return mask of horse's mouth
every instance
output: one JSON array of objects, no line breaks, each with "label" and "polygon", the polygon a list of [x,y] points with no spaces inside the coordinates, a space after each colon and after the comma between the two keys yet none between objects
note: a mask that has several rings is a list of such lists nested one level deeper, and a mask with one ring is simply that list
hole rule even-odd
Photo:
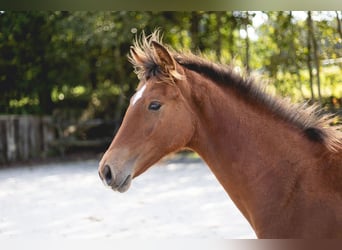
[{"label": "horse's mouth", "polygon": [[117,191],[121,193],[126,192],[129,188],[131,184],[132,178],[132,177],[133,176],[129,175],[117,186],[112,186],[112,189],[115,191]]}]

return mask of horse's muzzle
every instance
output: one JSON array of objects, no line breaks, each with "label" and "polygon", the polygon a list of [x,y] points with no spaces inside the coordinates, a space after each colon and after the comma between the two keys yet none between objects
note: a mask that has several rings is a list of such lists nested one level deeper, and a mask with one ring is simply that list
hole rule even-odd
[{"label": "horse's muzzle", "polygon": [[104,167],[99,169],[99,174],[100,178],[107,187],[109,187],[115,191],[118,191],[122,193],[128,190],[130,186],[132,179],[132,175],[130,174],[123,174],[123,173],[116,175],[109,165],[106,164]]}]

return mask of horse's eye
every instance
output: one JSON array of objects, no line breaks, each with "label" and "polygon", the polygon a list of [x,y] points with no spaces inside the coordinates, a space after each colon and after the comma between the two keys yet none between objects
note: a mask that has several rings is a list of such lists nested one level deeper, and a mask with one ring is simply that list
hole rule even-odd
[{"label": "horse's eye", "polygon": [[162,105],[160,105],[162,104],[156,101],[152,101],[149,105],[148,108],[149,110],[156,111],[160,109]]}]

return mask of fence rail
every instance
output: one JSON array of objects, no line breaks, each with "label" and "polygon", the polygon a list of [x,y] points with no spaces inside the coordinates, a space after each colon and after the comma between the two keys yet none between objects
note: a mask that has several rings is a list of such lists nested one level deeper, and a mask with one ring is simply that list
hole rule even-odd
[{"label": "fence rail", "polygon": [[18,160],[26,160],[31,158],[44,156],[48,151],[50,143],[55,139],[55,135],[51,117],[43,116],[44,117],[28,115],[0,115],[0,164],[2,164]]}]

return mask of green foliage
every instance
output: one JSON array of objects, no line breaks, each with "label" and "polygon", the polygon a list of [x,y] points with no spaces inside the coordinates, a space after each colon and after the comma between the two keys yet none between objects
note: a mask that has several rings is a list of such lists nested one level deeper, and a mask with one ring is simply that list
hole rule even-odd
[{"label": "green foliage", "polygon": [[[51,11],[40,12],[34,11],[24,12],[4,11],[0,15],[0,113],[22,113],[51,114],[56,109],[65,108],[82,107],[84,119],[99,117],[120,120],[128,103],[128,98],[135,90],[138,81],[127,59],[132,40],[144,30],[147,34],[159,27],[164,34],[164,41],[179,50],[188,50],[199,51],[211,58],[226,63],[233,62],[237,65],[262,74],[272,79],[271,84],[278,93],[297,99],[310,98],[310,83],[307,60],[310,51],[307,46],[307,28],[305,18],[299,19],[293,12],[243,12],[239,11],[227,12],[165,12],[117,11],[87,12],[81,11],[71,12]],[[342,39],[337,31],[335,12],[323,13],[313,11],[314,30],[319,48],[319,59],[323,61],[327,59],[337,59],[342,57]],[[320,80],[323,95],[334,95],[341,98],[341,63],[322,65]],[[260,25],[256,26],[254,21],[261,16],[267,19]],[[256,39],[250,35],[252,29],[257,35]],[[318,89],[314,84],[314,94]]]}]

